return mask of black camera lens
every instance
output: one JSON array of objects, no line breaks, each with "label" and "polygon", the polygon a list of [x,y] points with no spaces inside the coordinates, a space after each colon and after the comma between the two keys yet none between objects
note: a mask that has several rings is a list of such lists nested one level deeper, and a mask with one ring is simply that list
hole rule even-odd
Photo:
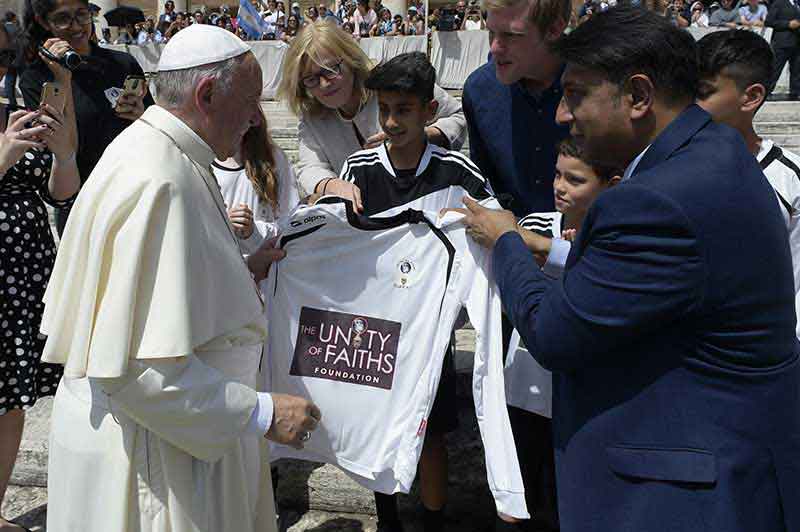
[{"label": "black camera lens", "polygon": [[73,50],[68,50],[62,57],[58,57],[42,46],[38,47],[42,54],[51,60],[57,62],[66,68],[73,70],[77,68],[83,61],[82,56]]},{"label": "black camera lens", "polygon": [[63,55],[63,63],[68,69],[73,70],[79,66],[83,61],[81,56],[77,52],[70,50]]}]

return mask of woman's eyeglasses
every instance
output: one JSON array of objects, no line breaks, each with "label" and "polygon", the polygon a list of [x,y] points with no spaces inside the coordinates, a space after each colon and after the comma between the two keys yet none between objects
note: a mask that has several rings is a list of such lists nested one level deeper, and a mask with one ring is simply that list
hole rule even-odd
[{"label": "woman's eyeglasses", "polygon": [[319,86],[322,77],[328,81],[332,81],[342,76],[342,66],[343,62],[341,61],[329,66],[323,66],[320,72],[303,77],[301,81],[304,87],[308,89],[313,89]]},{"label": "woman's eyeglasses", "polygon": [[49,21],[53,27],[59,30],[67,30],[72,24],[74,20],[77,24],[82,26],[90,23],[92,19],[91,13],[87,10],[79,10],[71,14],[71,13],[66,12],[59,13],[49,18]]},{"label": "woman's eyeglasses", "polygon": [[15,49],[2,49],[0,52],[0,66],[6,68],[10,67],[16,62],[17,53]]}]

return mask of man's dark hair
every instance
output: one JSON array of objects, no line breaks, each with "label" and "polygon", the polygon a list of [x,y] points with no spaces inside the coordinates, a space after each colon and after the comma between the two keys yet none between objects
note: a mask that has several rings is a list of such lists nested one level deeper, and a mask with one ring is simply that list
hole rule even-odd
[{"label": "man's dark hair", "polygon": [[5,14],[5,22],[13,22],[16,18],[16,14],[12,11],[7,11]]},{"label": "man's dark hair", "polygon": [[701,79],[711,79],[721,74],[733,80],[741,91],[754,84],[761,84],[769,90],[773,74],[773,67],[774,55],[770,46],[765,39],[753,32],[745,30],[733,30],[710,33],[697,42],[699,75]]},{"label": "man's dark hair", "polygon": [[624,5],[615,7],[594,15],[571,32],[558,39],[553,45],[553,49],[566,62],[600,73],[609,81],[622,87],[629,77],[636,74],[644,74],[649,78],[662,98],[671,103],[693,100],[697,89],[698,77],[695,41],[691,34],[672,25],[669,21],[649,10]]},{"label": "man's dark hair", "polygon": [[387,62],[372,69],[364,84],[367,89],[378,91],[391,91],[415,95],[424,103],[434,100],[434,89],[436,74],[435,68],[431,64],[424,52],[411,52],[396,56]]},{"label": "man's dark hair", "polygon": [[568,137],[557,145],[558,156],[560,155],[577,159],[590,166],[600,180],[607,183],[612,178],[616,176],[622,176],[624,169],[617,167],[605,165],[588,160],[585,156],[584,150],[576,143],[572,137]]}]

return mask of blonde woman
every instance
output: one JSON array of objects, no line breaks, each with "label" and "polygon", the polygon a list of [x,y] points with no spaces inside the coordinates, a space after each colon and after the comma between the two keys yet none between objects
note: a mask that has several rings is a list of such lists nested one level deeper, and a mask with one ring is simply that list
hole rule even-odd
[{"label": "blonde woman", "polygon": [[[346,158],[356,151],[380,144],[386,139],[379,126],[377,97],[364,88],[364,82],[372,66],[369,59],[352,36],[329,21],[319,20],[303,29],[292,42],[283,63],[284,74],[278,94],[299,117],[299,160],[297,167],[299,185],[307,194],[318,193],[333,194],[352,200],[357,209],[361,209],[360,190],[354,185],[337,178]],[[466,121],[459,102],[437,86],[435,92],[439,107],[435,121],[426,128],[429,142],[452,149],[459,150],[466,137]]]},{"label": "blonde woman", "polygon": [[294,173],[286,155],[272,140],[268,132],[266,120],[262,115],[261,125],[252,127],[245,135],[239,153],[225,161],[214,161],[213,170],[221,189],[222,195],[228,209],[228,215],[239,239],[242,252],[248,254],[255,252],[264,240],[277,235],[277,222],[299,203],[299,198]]}]

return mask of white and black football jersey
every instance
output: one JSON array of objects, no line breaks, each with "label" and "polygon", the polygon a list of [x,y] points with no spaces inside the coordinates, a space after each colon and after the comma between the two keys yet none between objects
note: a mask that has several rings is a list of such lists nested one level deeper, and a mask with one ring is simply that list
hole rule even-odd
[{"label": "white and black football jersey", "polygon": [[492,197],[491,190],[476,165],[460,152],[450,151],[429,143],[416,170],[398,170],[393,167],[385,144],[370,149],[357,152],[347,159],[341,171],[340,178],[358,185],[361,192],[365,215],[390,214],[397,208],[409,208],[435,212],[446,207],[463,207],[461,200],[465,193],[479,201]]},{"label": "white and black football jersey", "polygon": [[298,208],[288,219],[279,242],[287,256],[273,266],[268,279],[268,390],[310,398],[322,411],[322,422],[302,451],[279,445],[273,447],[273,458],[290,457],[336,464],[367,488],[384,493],[408,492],[412,485],[451,330],[461,309],[465,307],[477,334],[473,382],[475,408],[485,450],[489,486],[495,498],[498,511],[519,518],[527,518],[523,487],[506,408],[502,355],[501,303],[490,274],[491,254],[468,238],[457,213],[438,218],[438,213],[406,209],[389,218],[356,216],[349,202],[325,198],[315,206]]},{"label": "white and black football jersey", "polygon": [[[796,297],[795,295],[796,314],[800,317],[800,156],[779,147],[769,140],[765,139],[762,144],[757,158],[767,179],[775,191],[780,205],[781,212],[789,233],[789,244],[792,257]],[[800,319],[796,331],[800,338]]]}]

